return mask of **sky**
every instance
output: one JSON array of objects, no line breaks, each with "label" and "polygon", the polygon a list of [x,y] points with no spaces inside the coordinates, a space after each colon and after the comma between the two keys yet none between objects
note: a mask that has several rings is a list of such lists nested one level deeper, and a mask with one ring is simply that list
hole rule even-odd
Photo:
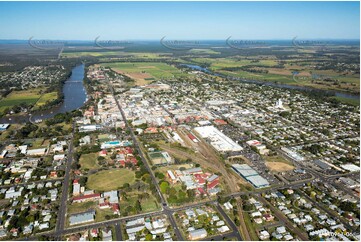
[{"label": "sky", "polygon": [[291,39],[296,36],[303,39],[359,39],[360,33],[360,7],[359,2],[0,2],[0,39],[28,39],[32,36],[36,39],[75,40],[93,40],[99,36],[104,40],[158,40],[165,36],[169,39],[189,40],[222,39],[231,38],[276,40],[281,39]]}]

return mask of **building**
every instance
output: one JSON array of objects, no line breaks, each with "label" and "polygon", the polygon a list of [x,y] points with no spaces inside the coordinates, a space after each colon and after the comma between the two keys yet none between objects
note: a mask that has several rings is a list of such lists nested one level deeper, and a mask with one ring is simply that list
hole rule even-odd
[{"label": "building", "polygon": [[3,131],[7,129],[7,128],[11,125],[6,123],[4,124],[0,124],[0,131]]},{"label": "building", "polygon": [[202,239],[206,237],[207,237],[207,232],[206,230],[202,228],[203,229],[194,230],[189,232],[189,239],[191,240],[195,240]]},{"label": "building", "polygon": [[27,155],[32,156],[41,156],[45,155],[46,151],[46,148],[38,148],[40,149],[35,149],[27,150]]},{"label": "building", "polygon": [[76,214],[70,215],[69,220],[69,222],[70,226],[79,224],[86,223],[94,221],[95,213],[94,209],[93,211],[88,212]]},{"label": "building", "polygon": [[78,203],[87,201],[91,201],[98,200],[100,198],[100,194],[98,193],[94,193],[96,194],[90,194],[82,196],[74,197],[73,200],[74,203]]},{"label": "building", "polygon": [[220,152],[237,151],[241,151],[244,149],[243,148],[216,128],[213,126],[204,126],[200,127],[196,127],[194,130],[203,138],[207,139],[210,143],[216,150]]},{"label": "building", "polygon": [[255,187],[258,188],[268,187],[270,185],[268,181],[257,173],[257,171],[256,171],[248,165],[246,164],[236,164],[232,165],[233,170],[249,182]]}]

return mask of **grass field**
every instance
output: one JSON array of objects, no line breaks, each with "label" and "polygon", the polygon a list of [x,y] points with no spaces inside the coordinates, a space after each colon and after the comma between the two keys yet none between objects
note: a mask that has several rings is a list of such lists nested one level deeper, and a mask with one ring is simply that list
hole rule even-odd
[{"label": "grass field", "polygon": [[72,214],[84,212],[88,210],[96,207],[97,206],[97,202],[93,201],[87,201],[89,202],[77,203],[73,203],[67,206],[68,210],[67,214]]},{"label": "grass field", "polygon": [[100,65],[104,66],[109,67],[115,71],[128,76],[134,79],[138,85],[143,85],[149,83],[153,80],[164,78],[180,77],[188,75],[185,73],[183,73],[175,67],[168,65],[164,63],[152,62],[136,62],[132,63],[126,62],[119,62],[115,63],[104,63]]},{"label": "grass field", "polygon": [[38,100],[34,106],[33,110],[34,109],[35,110],[41,106],[45,105],[46,103],[54,100],[58,98],[57,92],[51,92],[49,93],[43,94]]},{"label": "grass field", "polygon": [[86,185],[88,189],[99,191],[108,191],[118,189],[123,186],[123,184],[127,183],[132,184],[135,180],[135,174],[133,171],[126,169],[114,169],[110,170],[107,170],[98,172],[89,176],[88,180]]},{"label": "grass field", "polygon": [[360,104],[360,100],[350,99],[352,98],[337,97],[333,97],[337,100],[343,103],[348,104],[355,106],[359,106]]},{"label": "grass field", "polygon": [[5,108],[10,108],[16,105],[18,105],[22,103],[27,103],[25,104],[31,105],[35,104],[39,99],[41,96],[41,94],[39,94],[40,89],[29,89],[31,90],[19,91],[13,91],[3,99],[1,100],[0,101],[0,113],[4,112]]},{"label": "grass field", "polygon": [[79,160],[79,164],[81,165],[81,169],[88,169],[90,170],[100,168],[97,161],[98,154],[96,153],[88,153],[90,154],[85,154],[81,155],[80,159]]}]

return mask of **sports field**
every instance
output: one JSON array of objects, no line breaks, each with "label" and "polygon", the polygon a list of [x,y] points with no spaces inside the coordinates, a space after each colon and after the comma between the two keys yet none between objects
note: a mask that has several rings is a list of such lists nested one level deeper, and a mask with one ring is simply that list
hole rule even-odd
[{"label": "sports field", "polygon": [[86,185],[88,189],[99,191],[108,191],[118,189],[123,186],[123,184],[127,183],[132,184],[135,180],[135,174],[133,171],[126,169],[114,169],[110,170],[106,170],[98,172],[89,176],[88,180]]}]

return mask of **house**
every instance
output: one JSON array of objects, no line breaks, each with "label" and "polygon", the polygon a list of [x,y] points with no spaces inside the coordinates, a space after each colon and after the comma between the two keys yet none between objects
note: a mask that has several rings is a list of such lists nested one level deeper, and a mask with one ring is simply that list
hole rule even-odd
[{"label": "house", "polygon": [[219,228],[217,228],[218,231],[222,233],[226,232],[230,230],[228,226],[225,225]]},{"label": "house", "polygon": [[103,230],[102,231],[102,240],[105,241],[112,241],[112,230],[110,229],[105,229]]},{"label": "house", "polygon": [[268,240],[270,237],[270,233],[269,235],[268,231],[264,230],[260,232],[259,235],[260,240]]},{"label": "house", "polygon": [[196,240],[201,239],[207,237],[207,232],[206,230],[202,228],[203,229],[200,229],[192,231],[189,232],[189,239],[192,240]]},{"label": "house", "polygon": [[278,227],[276,229],[277,233],[281,234],[285,234],[287,232],[285,227],[283,226]]},{"label": "house", "polygon": [[96,228],[92,228],[94,229],[91,229],[90,233],[91,237],[98,237],[98,229]]}]

